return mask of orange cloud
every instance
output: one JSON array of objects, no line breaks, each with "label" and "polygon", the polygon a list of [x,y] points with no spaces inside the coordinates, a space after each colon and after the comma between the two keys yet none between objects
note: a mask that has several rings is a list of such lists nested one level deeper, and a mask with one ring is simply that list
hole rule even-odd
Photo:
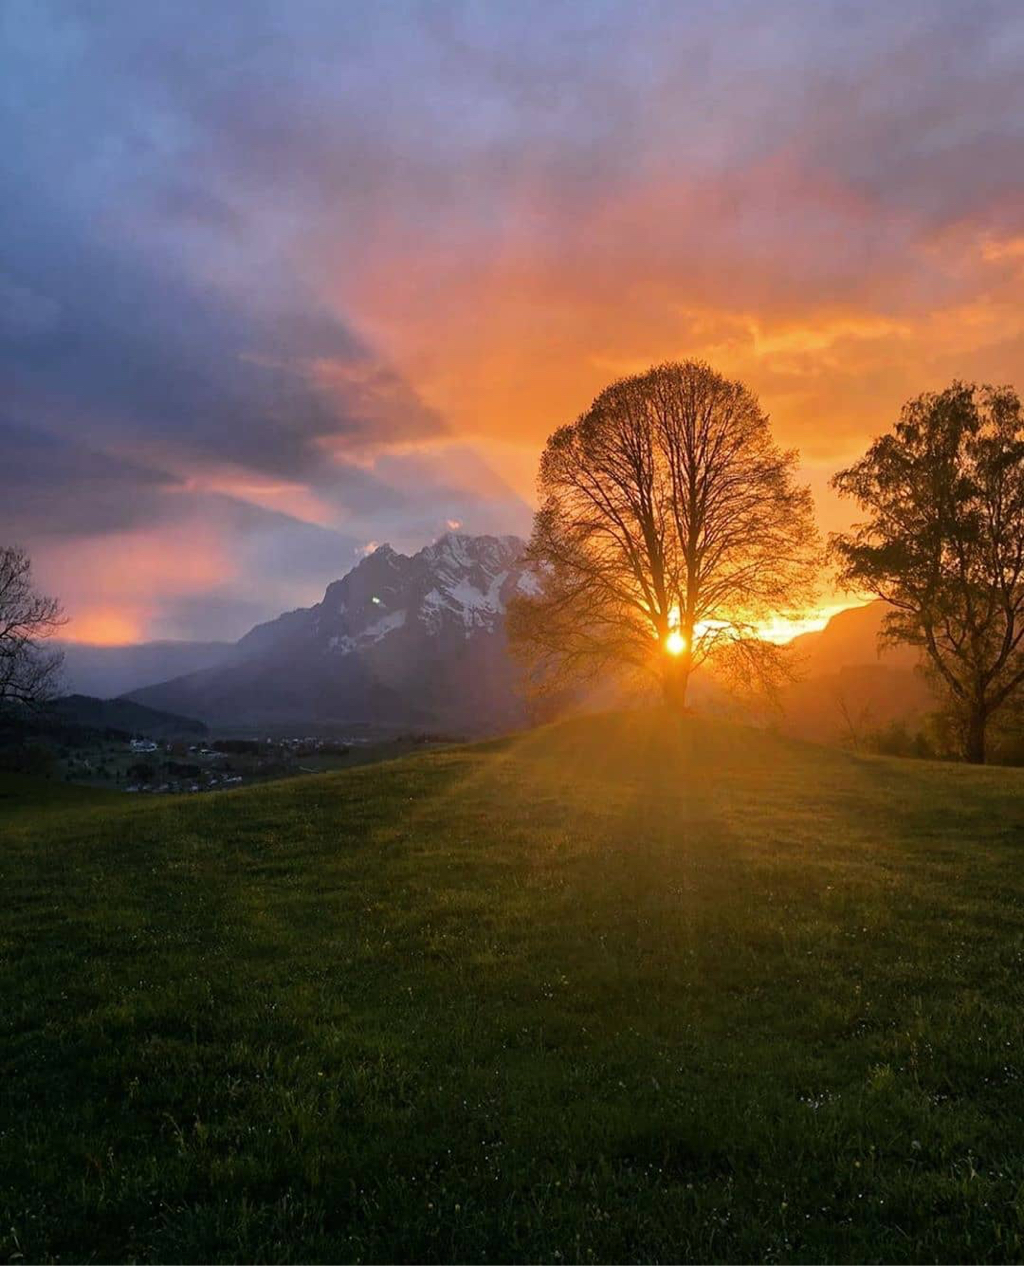
[{"label": "orange cloud", "polygon": [[222,468],[188,476],[179,487],[181,492],[210,492],[228,496],[264,509],[286,514],[303,521],[321,526],[331,526],[338,517],[337,510],[310,489],[308,485],[294,481],[277,481],[258,476],[255,472],[230,468]]},{"label": "orange cloud", "polygon": [[[422,397],[448,421],[451,433],[485,453],[500,445],[521,453],[524,467],[534,463],[544,440],[554,427],[575,417],[610,379],[665,359],[698,356],[747,382],[761,397],[782,442],[801,448],[811,478],[818,467],[837,468],[892,422],[905,399],[959,377],[1012,382],[1024,358],[1024,280],[1018,274],[1022,237],[992,238],[981,250],[977,223],[935,235],[828,180],[805,174],[785,156],[706,190],[658,178],[628,197],[612,195],[567,227],[528,178],[503,219],[507,233],[486,255],[469,237],[464,258],[382,236],[332,297],[362,313],[364,325]],[[850,510],[828,498],[827,529],[849,520]],[[515,478],[516,489],[532,495],[532,478]]]},{"label": "orange cloud", "polygon": [[986,262],[995,262],[1010,259],[1019,259],[1024,258],[1024,236],[1016,236],[1002,240],[991,238],[987,239],[982,243],[981,256]]}]

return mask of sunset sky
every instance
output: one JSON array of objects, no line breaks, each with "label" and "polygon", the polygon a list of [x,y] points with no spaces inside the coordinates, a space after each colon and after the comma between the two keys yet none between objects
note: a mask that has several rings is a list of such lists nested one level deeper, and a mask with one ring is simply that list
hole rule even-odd
[{"label": "sunset sky", "polygon": [[414,550],[447,529],[528,533],[537,456],[548,432],[577,415],[608,380],[664,359],[701,356],[757,391],[783,443],[798,447],[826,531],[850,517],[826,489],[828,476],[892,421],[903,399],[958,377],[1024,384],[1024,12],[1018,3],[573,3],[384,4],[323,2],[70,3],[6,0],[0,7],[0,121],[4,195],[0,203],[0,540],[29,548],[39,584],[64,599],[73,638],[234,637],[280,610],[313,602],[376,541]]}]

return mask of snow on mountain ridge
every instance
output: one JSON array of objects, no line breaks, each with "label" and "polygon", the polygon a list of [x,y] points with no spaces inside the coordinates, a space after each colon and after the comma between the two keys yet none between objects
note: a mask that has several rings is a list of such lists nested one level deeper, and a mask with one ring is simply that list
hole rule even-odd
[{"label": "snow on mountain ridge", "polygon": [[321,602],[256,627],[232,649],[229,664],[157,684],[138,692],[149,705],[234,725],[349,723],[401,726],[468,734],[495,732],[522,724],[525,718],[516,670],[507,652],[503,614],[516,591],[529,591],[532,575],[520,559],[525,545],[515,537],[475,537],[451,533],[409,557],[383,545],[357,562],[346,575],[326,586]]},{"label": "snow on mountain ridge", "polygon": [[417,628],[431,638],[457,630],[463,637],[499,631],[508,599],[516,590],[529,591],[529,576],[519,562],[525,543],[515,536],[474,536],[450,532],[411,556],[398,553],[387,543],[376,548],[345,575],[327,586],[322,601],[315,606],[286,613],[276,620],[257,626],[237,645],[242,654],[262,653],[274,644],[319,645],[326,653],[347,654],[399,634],[408,636]]}]

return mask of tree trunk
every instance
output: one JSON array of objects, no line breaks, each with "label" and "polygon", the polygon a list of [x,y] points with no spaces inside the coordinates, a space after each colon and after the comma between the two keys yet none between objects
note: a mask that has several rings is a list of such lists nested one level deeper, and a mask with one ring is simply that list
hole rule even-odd
[{"label": "tree trunk", "polygon": [[690,667],[683,657],[669,659],[665,664],[662,683],[664,703],[672,710],[678,713],[685,713],[688,682],[690,671]]},{"label": "tree trunk", "polygon": [[969,714],[967,719],[964,742],[964,755],[967,762],[975,764],[985,764],[985,746],[987,715],[982,705],[975,705]]}]

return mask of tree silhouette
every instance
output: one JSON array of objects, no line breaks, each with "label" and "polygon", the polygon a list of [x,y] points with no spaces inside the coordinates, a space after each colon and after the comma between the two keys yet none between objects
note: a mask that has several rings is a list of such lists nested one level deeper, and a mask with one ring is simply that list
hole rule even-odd
[{"label": "tree silhouette", "polygon": [[1024,687],[1024,422],[1018,397],[1010,387],[981,387],[955,382],[943,392],[924,394],[906,404],[892,431],[876,440],[862,459],[833,478],[833,487],[855,499],[867,517],[850,532],[833,535],[830,544],[845,585],[874,593],[889,605],[883,637],[919,646],[959,731],[964,758],[980,764],[985,758],[987,725],[992,715]]},{"label": "tree silhouette", "polygon": [[796,454],[778,449],[756,399],[741,383],[729,381],[702,362],[669,363],[609,385],[578,420],[554,432],[540,460],[539,487],[542,499],[526,555],[536,568],[538,591],[513,601],[508,624],[512,646],[526,662],[533,687],[542,692],[627,669],[656,677],[669,704],[683,708],[692,672],[713,660],[731,678],[772,691],[785,671],[785,650],[760,639],[758,629],[771,616],[803,609],[813,594],[818,545],[809,491],[794,482]]},{"label": "tree silhouette", "polygon": [[37,594],[32,587],[30,560],[23,550],[12,547],[0,547],[0,705],[37,705],[46,701],[54,691],[63,657],[59,652],[47,649],[44,643],[64,622],[60,604],[54,599]]}]

